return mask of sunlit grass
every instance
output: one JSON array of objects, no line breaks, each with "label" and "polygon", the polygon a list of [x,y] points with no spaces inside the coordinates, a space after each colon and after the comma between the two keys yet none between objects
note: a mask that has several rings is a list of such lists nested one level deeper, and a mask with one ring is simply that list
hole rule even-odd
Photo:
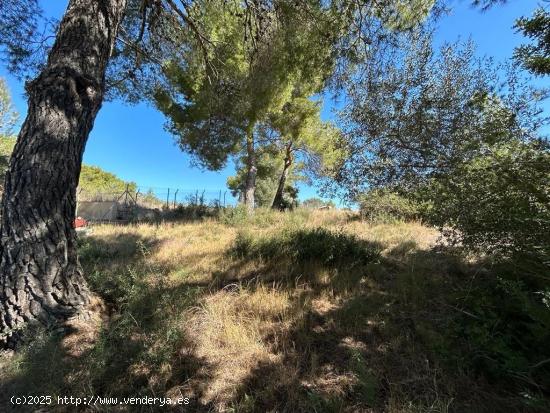
[{"label": "sunlit grass", "polygon": [[[185,396],[193,399],[193,411],[305,411],[386,411],[391,412],[420,411],[447,412],[452,404],[467,405],[466,400],[452,401],[469,393],[462,386],[474,383],[466,378],[464,383],[445,376],[437,361],[429,361],[433,345],[448,346],[437,327],[440,320],[455,313],[433,302],[446,298],[449,276],[469,270],[457,256],[430,253],[438,238],[438,232],[417,222],[385,224],[361,222],[353,212],[299,210],[290,214],[262,210],[235,223],[209,219],[199,222],[93,226],[93,233],[80,241],[81,260],[90,284],[105,302],[105,319],[95,332],[74,331],[72,343],[55,331],[47,332],[39,342],[9,359],[2,359],[1,384],[13,394],[33,386],[35,392],[45,391],[72,394]],[[62,372],[45,383],[38,376],[53,370]]]}]

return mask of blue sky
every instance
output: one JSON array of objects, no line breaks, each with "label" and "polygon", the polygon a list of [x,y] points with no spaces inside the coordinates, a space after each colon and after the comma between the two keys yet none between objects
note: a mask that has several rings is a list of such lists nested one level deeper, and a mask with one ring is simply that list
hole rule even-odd
[{"label": "blue sky", "polygon": [[[173,137],[164,130],[164,117],[152,107],[145,104],[129,106],[119,102],[105,102],[98,115],[84,154],[84,163],[96,165],[119,176],[124,180],[137,182],[141,186],[158,188],[157,192],[167,191],[160,188],[180,188],[180,195],[182,190],[205,190],[211,193],[226,190],[226,178],[234,172],[234,165],[230,162],[224,170],[217,172],[203,171],[190,165],[190,158],[175,145]],[[478,54],[492,56],[499,60],[509,59],[513,53],[514,47],[526,40],[521,35],[516,33],[512,27],[516,18],[523,15],[530,15],[539,2],[535,0],[511,0],[508,4],[496,7],[484,13],[470,7],[470,1],[456,0],[452,4],[453,12],[440,21],[436,39],[436,43],[471,38],[478,44]],[[16,107],[23,119],[26,112],[26,103],[23,93],[23,84],[8,73],[5,67],[0,67],[0,76],[6,78]],[[41,2],[47,14],[56,17],[61,16],[67,4],[67,0],[42,0]],[[316,189],[303,185],[300,189],[300,199],[316,196]],[[331,112],[338,103],[326,101],[322,114],[325,119],[332,118]]]}]

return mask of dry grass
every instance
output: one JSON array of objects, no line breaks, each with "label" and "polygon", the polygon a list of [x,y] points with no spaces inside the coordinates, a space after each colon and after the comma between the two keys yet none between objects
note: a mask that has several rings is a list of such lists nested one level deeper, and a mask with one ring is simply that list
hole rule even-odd
[{"label": "dry grass", "polygon": [[277,362],[280,356],[273,353],[264,338],[270,335],[277,335],[280,329],[288,328],[292,319],[289,313],[290,301],[287,293],[261,286],[253,291],[242,289],[235,291],[221,291],[206,297],[198,308],[193,310],[186,326],[186,330],[195,343],[197,356],[206,360],[212,368],[201,399],[202,404],[213,403],[219,408],[227,405],[240,385],[259,364],[269,362]]},{"label": "dry grass", "polygon": [[[445,278],[461,265],[453,258],[428,253],[439,233],[418,223],[370,224],[359,221],[353,213],[337,211],[300,211],[293,214],[260,212],[254,219],[234,227],[212,220],[181,224],[143,224],[132,226],[97,225],[81,249],[82,260],[92,286],[105,298],[113,315],[93,347],[78,359],[65,363],[51,353],[56,341],[43,340],[44,346],[22,353],[4,363],[1,382],[10,392],[20,391],[36,381],[36,373],[55,366],[62,374],[48,385],[36,387],[45,391],[114,395],[186,395],[194,401],[188,411],[245,412],[282,411],[355,412],[459,411],[470,404],[469,379],[445,377],[441,365],[430,359],[420,336],[411,335],[416,320],[426,319],[425,335],[440,336],[428,326],[427,297],[437,297],[438,289],[445,289]],[[339,260],[311,259],[300,263],[276,254],[254,256],[244,259],[228,253],[243,228],[253,240],[277,239],[283,234],[290,238],[297,227],[304,231],[320,227],[345,236],[344,242],[366,242],[356,248],[380,248],[379,258],[355,262]]]}]

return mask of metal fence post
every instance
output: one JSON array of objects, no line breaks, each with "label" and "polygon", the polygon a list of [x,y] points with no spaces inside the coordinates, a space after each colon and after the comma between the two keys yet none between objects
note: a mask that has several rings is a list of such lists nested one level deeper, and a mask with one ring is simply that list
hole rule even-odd
[{"label": "metal fence post", "polygon": [[176,204],[177,194],[179,190],[180,189],[176,189],[175,193],[174,194],[173,208],[175,209],[176,208]]}]

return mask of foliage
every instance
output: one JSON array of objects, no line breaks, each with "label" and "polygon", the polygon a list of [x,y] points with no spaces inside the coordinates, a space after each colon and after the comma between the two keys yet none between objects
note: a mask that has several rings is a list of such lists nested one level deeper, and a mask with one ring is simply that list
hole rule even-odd
[{"label": "foliage", "polygon": [[11,1],[1,1],[0,6],[0,56],[2,61],[7,64],[10,72],[19,76],[29,77],[35,75],[36,70],[45,62],[45,53],[48,49],[51,32],[55,32],[55,25],[53,21],[44,18],[42,9],[38,0],[13,0]]},{"label": "foliage", "polygon": [[0,192],[4,184],[5,174],[8,167],[10,157],[16,142],[16,138],[12,136],[14,127],[17,123],[18,115],[13,106],[8,88],[4,79],[0,78]]},{"label": "foliage", "polygon": [[288,228],[277,237],[261,238],[252,238],[249,233],[240,232],[231,249],[229,254],[238,258],[248,258],[272,260],[283,259],[289,260],[293,263],[300,263],[318,261],[328,266],[337,266],[345,262],[352,266],[371,262],[376,260],[380,252],[372,245],[342,232],[333,232],[324,228],[304,229],[297,230]]},{"label": "foliage", "polygon": [[224,224],[230,226],[239,226],[247,222],[248,215],[245,205],[240,204],[235,207],[231,207],[225,208],[221,211],[219,219]]},{"label": "foliage", "polygon": [[173,60],[167,63],[165,71],[169,85],[165,88],[158,88],[154,93],[155,105],[168,117],[168,128],[178,139],[180,147],[194,155],[201,164],[211,169],[218,169],[223,166],[228,156],[235,151],[235,145],[242,136],[242,132],[246,127],[243,115],[246,110],[243,106],[247,104],[247,98],[238,96],[239,87],[246,77],[246,50],[241,37],[240,19],[220,4],[201,2],[192,10],[202,17],[203,30],[208,37],[217,47],[213,46],[209,53],[210,58],[217,62],[221,62],[221,72],[216,72],[216,78],[204,62],[201,47],[191,35],[183,39],[187,44],[181,48],[188,51],[181,56],[181,61]]},{"label": "foliage", "polygon": [[542,145],[515,143],[490,146],[490,152],[479,156],[455,168],[452,174],[438,177],[431,182],[425,194],[432,202],[427,214],[433,224],[447,229],[448,235],[464,246],[481,251],[507,256],[516,255],[528,255],[550,265],[550,151]]},{"label": "foliage", "polygon": [[13,135],[13,129],[17,122],[18,118],[18,114],[14,108],[12,103],[11,98],[6,82],[3,78],[0,78],[0,137],[5,138]]},{"label": "foliage", "polygon": [[364,78],[350,89],[352,98],[344,113],[347,122],[351,156],[339,173],[339,180],[351,194],[366,186],[397,189],[404,195],[411,196],[432,209],[425,210],[424,217],[458,239],[465,247],[491,252],[511,253],[531,251],[541,258],[549,252],[543,247],[549,243],[543,234],[548,231],[548,187],[547,150],[537,131],[547,120],[541,116],[539,103],[545,96],[544,92],[532,88],[514,67],[509,67],[503,86],[499,83],[501,78],[497,69],[491,62],[475,59],[473,46],[468,44],[462,49],[445,45],[438,55],[430,49],[431,35],[420,33],[406,45],[404,57],[387,55],[387,64],[368,68]]},{"label": "foliage", "polygon": [[319,198],[309,198],[303,201],[301,204],[302,207],[307,208],[317,209],[323,207],[327,207],[334,208],[335,206],[334,202],[332,200],[326,201],[323,200]]},{"label": "foliage", "polygon": [[[321,76],[323,72],[323,60],[329,51],[320,48],[324,43],[321,33],[315,33],[316,27],[294,8],[282,8],[278,14],[269,14],[260,22],[252,23],[262,25],[262,30],[254,37],[247,37],[243,18],[247,16],[254,20],[238,3],[226,6],[221,2],[197,2],[192,10],[193,15],[200,19],[204,36],[209,39],[208,59],[216,65],[216,71],[205,65],[203,50],[190,36],[180,61],[174,59],[166,66],[166,75],[171,87],[156,90],[155,99],[157,106],[169,119],[169,129],[178,137],[182,149],[194,155],[201,164],[213,169],[220,168],[229,155],[244,148],[243,138],[254,131],[255,124],[271,109],[282,105],[290,92],[289,83],[307,76]],[[302,23],[298,32],[295,25],[299,24],[298,20]]]},{"label": "foliage", "polygon": [[283,197],[279,205],[279,209],[283,211],[291,210],[299,206],[299,202],[298,197],[299,190],[296,186],[285,185],[283,192]]},{"label": "foliage", "polygon": [[194,196],[189,196],[187,203],[178,205],[177,207],[164,214],[164,217],[170,220],[179,221],[189,221],[202,220],[208,218],[218,218],[222,210],[217,199],[207,206],[203,197],[198,198]]},{"label": "foliage", "polygon": [[376,13],[384,23],[385,26],[393,30],[405,30],[410,29],[419,23],[427,16],[434,6],[437,0],[412,0],[405,2],[402,1],[379,3],[374,2],[374,13]]},{"label": "foliage", "polygon": [[274,225],[283,226],[298,227],[304,225],[307,221],[309,217],[309,212],[300,208],[286,214],[282,214],[268,207],[259,208],[255,209],[254,214],[248,214],[245,206],[238,204],[237,206],[224,208],[219,211],[218,217],[220,222],[227,226],[232,227],[265,226],[265,227]]},{"label": "foliage", "polygon": [[[278,184],[283,162],[281,155],[278,151],[277,147],[273,145],[265,145],[256,152],[256,165],[257,169],[255,199],[255,205],[259,207],[270,207],[273,201]],[[228,187],[231,191],[233,196],[242,198],[242,194],[245,190],[247,170],[246,163],[246,155],[237,159],[236,166],[236,175],[230,176],[227,180]],[[289,174],[286,186],[286,194],[293,194],[297,195],[296,183],[302,179],[301,175],[294,173]],[[291,197],[290,202],[297,200]]]},{"label": "foliage", "polygon": [[379,62],[366,65],[364,75],[349,87],[350,100],[342,115],[346,125],[349,157],[336,176],[336,180],[346,187],[351,198],[373,186],[398,186],[402,188],[413,188],[433,176],[452,173],[454,167],[475,157],[489,145],[515,140],[526,141],[536,140],[536,132],[545,121],[538,106],[546,93],[530,86],[527,79],[513,66],[499,68],[490,60],[476,58],[474,44],[468,43],[462,47],[457,44],[443,46],[437,54],[432,48],[431,33],[419,32],[402,41],[402,49],[384,50]]},{"label": "foliage", "polygon": [[[341,130],[331,122],[322,121],[320,116],[321,102],[302,95],[303,91],[299,88],[293,91],[292,97],[279,109],[270,112],[267,116],[266,126],[272,131],[275,136],[271,138],[280,149],[280,151],[290,163],[293,168],[308,177],[313,178],[329,175],[336,165],[339,165],[346,156]],[[295,158],[302,163],[296,165]]]},{"label": "foliage", "polygon": [[9,162],[10,157],[16,142],[16,138],[4,137],[0,136],[0,187],[3,187],[4,184],[5,174],[8,168]]},{"label": "foliage", "polygon": [[533,16],[528,18],[524,17],[517,20],[515,26],[523,35],[528,37],[537,42],[533,45],[523,45],[517,48],[515,52],[515,58],[521,61],[522,65],[528,70],[538,75],[546,75],[550,74],[550,12],[541,7],[534,12]]},{"label": "foliage", "polygon": [[[170,90],[173,74],[165,64],[181,56],[195,54],[197,67],[188,70],[197,72],[199,84],[206,77],[214,84],[219,77],[223,77],[224,66],[234,67],[241,59],[243,53],[257,52],[266,38],[270,38],[281,27],[288,53],[284,52],[276,56],[279,61],[293,59],[296,67],[301,67],[310,72],[305,77],[317,77],[330,76],[336,59],[344,65],[353,62],[375,35],[388,36],[388,30],[407,30],[426,17],[436,2],[432,0],[417,0],[405,2],[396,0],[382,2],[376,1],[334,0],[323,2],[309,0],[296,3],[286,0],[243,2],[236,0],[211,2],[200,0],[180,3],[166,0],[154,1],[129,0],[120,34],[121,42],[117,42],[108,72],[108,81],[111,86],[110,95],[125,98],[132,102],[151,97],[151,92],[159,86],[166,90]],[[216,49],[226,48],[229,54],[236,50],[234,62],[225,62]],[[305,53],[310,46],[308,39],[313,39],[317,54]],[[373,26],[384,29],[384,33],[372,33],[369,29]],[[244,49],[233,48],[235,40],[248,46]],[[219,90],[225,93],[234,85],[227,84]],[[186,80],[194,83],[194,76]],[[276,60],[270,63],[279,64]]]},{"label": "foliage", "polygon": [[[530,388],[534,391],[538,388],[547,389],[550,384],[550,370],[548,363],[550,356],[550,308],[548,299],[550,289],[534,292],[526,282],[518,279],[516,274],[517,264],[506,263],[496,267],[491,277],[484,277],[478,282],[472,285],[461,304],[465,306],[470,314],[460,318],[450,325],[449,337],[463,337],[465,347],[470,350],[474,357],[454,361],[460,363],[466,363],[475,371],[484,375],[493,382],[509,380],[519,387]],[[526,402],[536,407],[539,402],[534,398]],[[466,293],[464,286],[461,292]]]},{"label": "foliage", "polygon": [[83,194],[93,195],[101,193],[112,194],[122,194],[127,188],[133,194],[137,189],[137,185],[132,182],[125,182],[112,173],[107,172],[96,166],[83,165],[81,169],[79,188],[82,190]]},{"label": "foliage", "polygon": [[[262,122],[257,132],[257,140],[263,144],[256,149],[257,185],[255,196],[257,206],[271,206],[279,185],[283,184],[283,196],[278,207],[282,210],[296,206],[298,190],[295,185],[297,181],[320,176],[325,174],[343,157],[343,153],[338,146],[341,142],[341,136],[338,129],[329,122],[320,121],[320,102],[294,95],[295,90],[292,97],[280,108],[269,112],[266,121]],[[247,171],[246,156],[239,158],[237,169],[237,175],[228,179],[228,185],[235,196],[245,191]],[[282,173],[287,173],[282,183]]]},{"label": "foliage", "polygon": [[377,189],[373,189],[365,194],[361,195],[358,200],[362,218],[372,222],[391,222],[397,220],[409,221],[419,218],[420,210],[419,206],[412,200],[408,198],[387,190]]}]

